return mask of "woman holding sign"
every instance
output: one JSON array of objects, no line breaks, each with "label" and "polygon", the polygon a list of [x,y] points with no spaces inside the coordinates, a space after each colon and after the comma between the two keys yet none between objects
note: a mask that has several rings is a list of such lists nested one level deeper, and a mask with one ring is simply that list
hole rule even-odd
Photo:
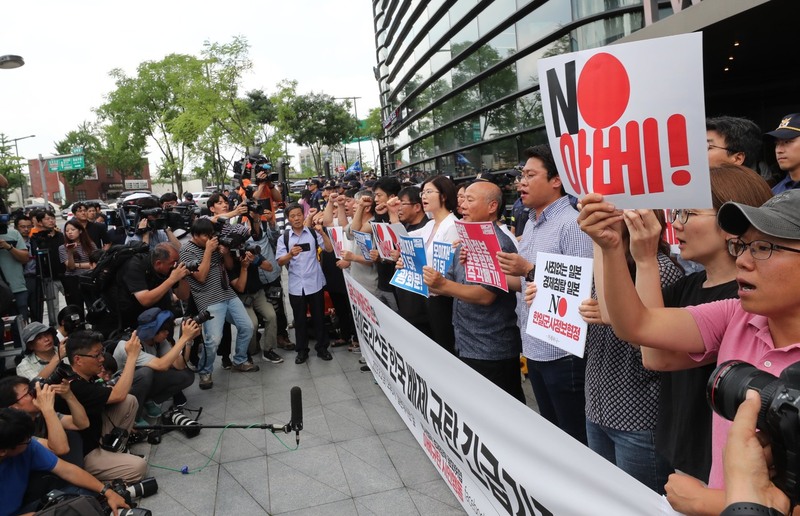
[{"label": "woman holding sign", "polygon": [[[655,300],[652,275],[647,276],[644,253],[634,252],[643,266],[636,272],[643,300],[620,261],[624,251],[620,235],[623,221],[638,235],[652,224],[649,217],[638,211],[619,211],[597,194],[590,194],[584,199],[580,218],[581,228],[603,249],[602,260],[606,305],[613,328],[620,337],[653,349],[642,349],[647,365],[669,370],[678,370],[716,360],[720,362],[733,359],[743,360],[776,376],[788,365],[800,359],[800,333],[795,322],[800,314],[797,292],[798,261],[800,234],[800,191],[786,192],[756,209],[747,203],[757,204],[759,192],[768,195],[757,183],[749,182],[748,175],[754,173],[724,169],[723,174],[739,174],[734,182],[736,195],[714,188],[716,219],[721,230],[704,228],[705,218],[713,222],[714,210],[677,210],[672,212],[677,224],[675,228],[684,254],[707,265],[706,280],[698,283],[698,277],[689,276],[684,282],[694,284],[694,290],[682,291],[675,305],[703,302],[701,289],[719,288],[735,278],[740,299],[729,299],[683,308],[665,308]],[[700,480],[684,474],[672,474],[666,487],[668,499],[675,509],[686,514],[718,514],[724,507],[722,464],[721,458],[729,422],[714,414],[712,426],[711,469],[707,488]],[[723,240],[727,240],[725,249],[729,254],[728,263],[715,259]],[[746,202],[722,202],[737,195]],[[712,171],[712,182],[719,171]],[[729,267],[733,258],[735,269]],[[650,287],[644,287],[648,277]]]}]

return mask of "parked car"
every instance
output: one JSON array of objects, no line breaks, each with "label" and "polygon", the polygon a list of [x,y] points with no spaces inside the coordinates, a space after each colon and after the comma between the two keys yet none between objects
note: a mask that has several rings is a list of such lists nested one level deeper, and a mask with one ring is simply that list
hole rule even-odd
[{"label": "parked car", "polygon": [[120,193],[115,202],[117,207],[121,205],[124,202],[125,198],[135,193],[145,193],[153,195],[151,191],[145,190],[132,190],[130,191],[124,191]]},{"label": "parked car", "polygon": [[199,192],[192,192],[193,199],[196,204],[199,205],[205,206],[206,202],[212,194],[212,192],[206,191]]},{"label": "parked car", "polygon": [[307,178],[302,180],[295,181],[290,184],[290,193],[299,193],[303,190],[307,188],[308,182]]}]

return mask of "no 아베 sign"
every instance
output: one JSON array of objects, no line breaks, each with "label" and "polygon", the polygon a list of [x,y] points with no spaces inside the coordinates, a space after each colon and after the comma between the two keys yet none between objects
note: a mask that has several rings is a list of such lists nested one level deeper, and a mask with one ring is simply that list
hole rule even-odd
[{"label": "no \uc544\ubca0 sign", "polygon": [[591,192],[602,193],[619,208],[711,208],[703,95],[702,34],[696,33],[618,45],[552,57],[538,61],[542,100],[549,142],[565,189],[579,198]]}]

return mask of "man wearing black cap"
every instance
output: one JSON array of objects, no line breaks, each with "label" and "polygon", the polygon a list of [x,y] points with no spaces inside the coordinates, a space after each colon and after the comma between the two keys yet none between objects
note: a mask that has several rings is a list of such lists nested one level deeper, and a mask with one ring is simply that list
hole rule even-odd
[{"label": "man wearing black cap", "polygon": [[772,191],[777,194],[790,189],[796,188],[800,179],[800,113],[796,113],[787,115],[782,119],[777,129],[766,134],[775,138],[775,153],[778,165],[781,170],[786,173],[786,177],[773,186]]},{"label": "man wearing black cap", "polygon": [[322,189],[323,183],[318,179],[313,179],[308,182],[308,189],[311,193],[310,203],[309,201],[310,208],[316,208],[320,213],[322,210],[321,203],[323,198]]},{"label": "man wearing black cap", "polygon": [[324,183],[322,194],[322,198],[320,202],[320,211],[324,211],[328,203],[329,199],[331,193],[339,191],[339,186],[334,180],[330,180]]}]

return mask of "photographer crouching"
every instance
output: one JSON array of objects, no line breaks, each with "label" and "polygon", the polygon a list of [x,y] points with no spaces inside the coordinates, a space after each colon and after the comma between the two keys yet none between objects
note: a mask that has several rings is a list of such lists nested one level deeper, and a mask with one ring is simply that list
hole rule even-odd
[{"label": "photographer crouching", "polygon": [[[141,419],[142,410],[146,410],[149,416],[154,417],[161,415],[160,405],[172,397],[176,406],[186,404],[186,399],[182,391],[194,382],[194,373],[187,366],[192,341],[200,332],[200,326],[191,318],[183,319],[180,337],[174,345],[169,341],[174,332],[174,316],[172,312],[155,307],[147,310],[139,315],[136,332],[141,343],[142,350],[133,358],[136,364],[133,383],[129,392],[137,399],[139,407],[136,419]],[[130,358],[126,351],[126,341],[120,341],[115,348],[113,356],[119,366],[124,368]]]}]

